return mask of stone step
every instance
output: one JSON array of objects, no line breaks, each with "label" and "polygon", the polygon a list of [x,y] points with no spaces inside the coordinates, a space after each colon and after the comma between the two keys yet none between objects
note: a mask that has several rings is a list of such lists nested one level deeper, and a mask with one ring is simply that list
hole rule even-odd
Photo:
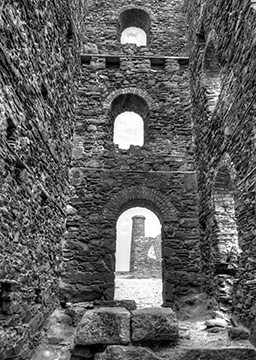
[{"label": "stone step", "polygon": [[158,359],[173,360],[256,360],[256,349],[248,345],[248,347],[235,347],[229,348],[231,347],[215,348],[198,348],[178,349],[180,350],[172,349],[160,352],[156,352],[156,354]]}]

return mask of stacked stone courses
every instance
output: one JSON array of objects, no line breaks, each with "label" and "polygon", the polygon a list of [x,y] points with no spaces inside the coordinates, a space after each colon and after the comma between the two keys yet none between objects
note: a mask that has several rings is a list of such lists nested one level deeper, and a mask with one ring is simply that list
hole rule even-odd
[{"label": "stacked stone courses", "polygon": [[65,209],[69,192],[67,164],[70,158],[75,98],[75,74],[79,71],[76,33],[76,22],[73,11],[78,9],[78,1],[74,2],[72,10],[67,1],[40,1],[29,0],[24,2],[12,1],[2,1],[0,7],[0,216],[1,220],[0,233],[0,359],[26,359],[31,357],[31,353],[40,338],[40,332],[45,320],[59,302],[59,282],[61,258],[60,239],[63,233],[63,226],[65,219]]}]

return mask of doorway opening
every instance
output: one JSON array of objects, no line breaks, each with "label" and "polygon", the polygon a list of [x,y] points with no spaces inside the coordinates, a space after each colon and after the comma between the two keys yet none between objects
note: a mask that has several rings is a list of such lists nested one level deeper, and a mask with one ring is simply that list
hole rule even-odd
[{"label": "doorway opening", "polygon": [[161,225],[157,216],[150,209],[139,207],[134,207],[125,211],[119,216],[116,227],[117,240],[116,245],[115,296],[115,300],[126,299],[135,300],[138,308],[143,307],[162,306],[162,262],[161,239]]},{"label": "doorway opening", "polygon": [[213,212],[213,229],[212,233],[213,239],[213,251],[215,266],[215,285],[217,300],[218,302],[232,305],[233,291],[234,283],[237,275],[239,260],[241,253],[241,249],[239,245],[236,214],[235,213],[235,189],[230,174],[229,170],[226,166],[222,166],[218,170],[214,185],[212,196]]}]

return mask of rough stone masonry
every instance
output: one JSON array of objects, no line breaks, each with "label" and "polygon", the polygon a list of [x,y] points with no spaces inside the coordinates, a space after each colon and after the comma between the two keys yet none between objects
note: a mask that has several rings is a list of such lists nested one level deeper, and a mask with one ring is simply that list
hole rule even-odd
[{"label": "rough stone masonry", "polygon": [[[196,173],[190,112],[191,104],[189,82],[188,55],[186,40],[186,21],[184,7],[181,1],[155,1],[139,2],[114,1],[110,3],[97,2],[90,5],[86,20],[88,26],[83,38],[82,68],[79,82],[77,116],[73,139],[74,143],[70,173],[70,179],[74,195],[70,202],[75,211],[67,218],[67,229],[63,243],[64,250],[61,292],[63,301],[77,301],[99,299],[112,299],[114,295],[116,232],[116,222],[123,211],[134,206],[143,206],[155,212],[162,224],[162,253],[163,299],[164,306],[169,306],[180,296],[200,291],[201,278],[200,269],[200,248],[197,211],[197,196]],[[140,115],[144,122],[144,146],[131,146],[129,150],[120,149],[113,143],[113,130],[116,117],[125,111],[132,111]],[[148,35],[148,46],[138,47],[134,44],[120,44],[120,33],[124,19],[130,24],[140,24],[136,10],[142,14],[143,26]]]},{"label": "rough stone masonry", "polygon": [[[155,212],[162,224],[163,305],[167,307],[178,302],[180,296],[203,291],[215,296],[218,302],[233,309],[235,316],[250,329],[252,339],[256,344],[256,296],[255,151],[255,42],[256,6],[254,0],[180,0],[74,1],[44,0],[4,1],[0,5],[0,228],[0,357],[4,359],[29,359],[40,337],[40,331],[46,319],[59,302],[112,299],[114,294],[116,221],[123,211],[134,206],[144,206]],[[113,144],[113,131],[116,117],[124,111],[135,111],[144,120],[144,146],[122,150]],[[121,32],[128,26],[140,26],[147,35],[147,46],[138,47],[133,44],[121,45],[120,40]]]}]

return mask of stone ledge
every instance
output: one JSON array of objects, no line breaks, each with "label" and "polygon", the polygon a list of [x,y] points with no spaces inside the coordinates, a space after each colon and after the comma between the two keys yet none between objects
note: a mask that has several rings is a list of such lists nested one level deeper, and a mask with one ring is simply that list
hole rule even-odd
[{"label": "stone ledge", "polygon": [[160,359],[154,354],[154,352],[149,349],[141,347],[112,345],[114,346],[108,346],[104,352],[96,354],[94,360],[118,360],[122,359],[123,360],[156,360]]}]

